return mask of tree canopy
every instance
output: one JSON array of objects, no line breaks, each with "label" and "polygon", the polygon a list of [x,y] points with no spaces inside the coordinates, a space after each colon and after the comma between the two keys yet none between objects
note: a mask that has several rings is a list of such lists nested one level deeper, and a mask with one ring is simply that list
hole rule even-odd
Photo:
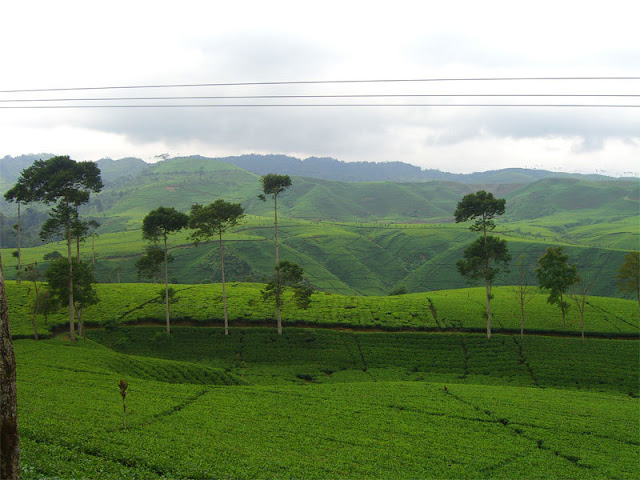
[{"label": "tree canopy", "polygon": [[219,199],[214,202],[206,206],[196,204],[192,205],[189,215],[189,228],[195,230],[191,233],[190,237],[196,244],[204,240],[209,240],[213,237],[223,234],[227,229],[236,226],[240,220],[244,217],[244,210],[240,204],[227,202],[223,199]]},{"label": "tree canopy", "polygon": [[475,220],[469,230],[486,232],[495,228],[495,224],[493,220],[494,216],[504,214],[506,201],[503,199],[496,199],[492,193],[488,193],[483,190],[478,191],[478,192],[466,195],[463,198],[458,204],[454,215],[456,223]]},{"label": "tree canopy", "polygon": [[179,211],[172,207],[165,207],[161,206],[147,214],[143,220],[142,233],[143,238],[149,241],[156,242],[162,238],[166,238],[168,234],[182,230],[188,225],[188,215]]},{"label": "tree canopy", "polygon": [[263,200],[265,195],[271,195],[276,196],[284,191],[292,185],[291,179],[289,175],[272,174],[268,174],[261,177],[261,182],[263,189],[264,195],[260,196]]},{"label": "tree canopy", "polygon": [[558,305],[562,312],[563,328],[565,325],[565,314],[569,307],[568,303],[564,301],[564,296],[570,287],[575,284],[579,280],[577,268],[576,264],[569,265],[569,256],[563,252],[563,247],[560,246],[556,247],[548,247],[545,253],[539,260],[539,266],[536,270],[536,277],[541,288],[549,291],[547,303]]}]

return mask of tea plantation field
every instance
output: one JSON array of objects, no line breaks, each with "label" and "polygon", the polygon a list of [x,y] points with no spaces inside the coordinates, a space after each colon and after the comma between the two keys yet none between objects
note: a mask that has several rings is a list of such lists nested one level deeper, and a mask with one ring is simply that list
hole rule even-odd
[{"label": "tea plantation field", "polygon": [[[97,284],[100,303],[83,314],[89,329],[87,339],[71,344],[66,338],[67,318],[64,311],[37,318],[40,334],[47,339],[34,342],[29,310],[34,295],[28,283],[7,282],[7,290],[18,365],[19,410],[23,479],[102,478],[106,479],[313,478],[640,478],[640,378],[637,303],[629,300],[589,296],[585,318],[588,337],[583,345],[575,306],[563,330],[559,313],[539,292],[528,305],[524,339],[519,337],[520,313],[511,286],[494,290],[494,335],[489,342],[484,334],[483,289],[450,290],[388,297],[362,297],[314,293],[310,310],[284,308],[284,335],[275,332],[272,306],[261,301],[261,284],[229,283],[230,336],[223,335],[220,285],[177,285],[171,336],[164,334],[164,306],[155,300],[162,287],[149,284]],[[120,378],[128,380],[126,429],[118,383]]]},{"label": "tea plantation field", "polygon": [[[357,328],[364,329],[445,331],[449,330],[479,332],[486,330],[486,321],[483,316],[485,308],[485,293],[482,287],[391,296],[344,296],[321,292],[314,293],[309,310],[300,310],[290,302],[283,308],[283,321],[285,325]],[[159,293],[164,291],[163,286],[150,284],[96,284],[100,303],[86,309],[83,318],[88,325],[98,326],[165,322],[164,304],[158,300]],[[637,337],[639,333],[638,302],[623,299],[593,296],[589,298],[585,313],[585,331],[590,335],[617,337]],[[176,301],[171,308],[173,322],[203,325],[221,325],[223,320],[222,293],[220,284],[174,285]],[[229,283],[226,288],[230,326],[255,325],[275,325],[275,306],[263,301],[260,293],[265,285],[246,283]],[[562,328],[559,308],[547,303],[545,294],[536,292],[525,310],[525,332],[542,333],[580,334],[579,313],[574,304],[568,313],[566,327]],[[18,286],[15,281],[7,281],[7,292],[10,310],[15,313],[12,322],[12,334],[18,338],[33,336],[30,312],[34,296],[33,289],[27,281]],[[492,305],[494,332],[520,332],[520,309],[513,287],[495,287]],[[68,325],[68,312],[61,310],[45,318],[38,314],[37,322],[40,334],[46,336],[52,328],[65,329]]]},{"label": "tea plantation field", "polygon": [[[23,478],[185,479],[230,478],[636,478],[640,475],[638,375],[639,343],[635,340],[591,339],[583,346],[577,338],[495,335],[490,342],[480,334],[421,332],[355,332],[287,327],[282,337],[269,328],[235,328],[227,338],[220,328],[176,327],[169,339],[160,327],[127,327],[89,332],[90,339],[72,344],[59,337],[38,342],[28,339],[16,340]],[[129,381],[126,430],[122,424],[122,403],[117,384],[120,377]]]}]

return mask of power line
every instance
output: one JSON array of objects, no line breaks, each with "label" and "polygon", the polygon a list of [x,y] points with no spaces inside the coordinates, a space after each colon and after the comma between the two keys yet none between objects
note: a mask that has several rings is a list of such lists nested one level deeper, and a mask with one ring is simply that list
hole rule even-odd
[{"label": "power line", "polygon": [[617,81],[640,80],[640,77],[624,76],[583,76],[581,77],[482,77],[460,78],[432,78],[410,79],[373,79],[351,80],[325,80],[291,81],[243,82],[176,84],[121,85],[86,87],[47,88],[0,90],[0,93],[41,92],[95,90],[138,89],[181,88],[224,87],[291,85],[353,84],[392,83],[461,82],[484,82],[507,81]]},{"label": "power line", "polygon": [[0,99],[0,103],[51,102],[102,101],[144,101],[167,100],[208,100],[251,99],[298,99],[321,98],[441,98],[494,97],[579,97],[583,98],[598,97],[637,98],[640,94],[340,94],[328,95],[259,95],[237,96],[166,96],[144,97],[92,97],[25,99]]},{"label": "power line", "polygon": [[348,107],[488,107],[548,108],[639,108],[640,104],[524,104],[494,104],[485,103],[481,104],[435,103],[426,104],[414,103],[395,103],[391,104],[377,103],[370,103],[366,104],[360,103],[342,104],[333,103],[329,104],[145,104],[105,105],[46,105],[12,106],[0,106],[0,109],[84,109],[107,108],[259,108],[265,108],[302,107],[306,108],[327,107],[343,108]]}]

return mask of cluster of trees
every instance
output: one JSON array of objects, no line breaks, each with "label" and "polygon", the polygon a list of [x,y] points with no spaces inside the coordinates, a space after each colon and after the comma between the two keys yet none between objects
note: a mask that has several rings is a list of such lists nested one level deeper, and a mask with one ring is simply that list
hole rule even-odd
[{"label": "cluster of trees", "polygon": [[[508,272],[511,259],[506,241],[487,233],[495,229],[495,217],[505,213],[506,199],[496,199],[493,194],[482,191],[466,195],[457,205],[455,216],[456,222],[475,221],[470,227],[470,231],[481,232],[481,236],[465,249],[463,256],[456,264],[458,271],[472,283],[483,280],[486,288],[486,305],[487,337],[491,339],[491,287],[496,277],[502,272]],[[569,256],[563,252],[563,246],[553,247],[549,246],[540,258],[535,273],[540,288],[548,292],[548,303],[558,306],[561,312],[563,329],[566,325],[566,314],[570,306],[568,300],[572,300],[579,311],[583,343],[585,338],[584,329],[584,316],[590,284],[578,274],[578,265],[569,263]],[[638,300],[640,316],[640,293],[639,252],[630,252],[625,256],[625,260],[618,270],[617,282],[621,292],[634,294]],[[522,260],[517,265],[520,272],[520,281],[515,291],[520,306],[521,318],[521,337],[524,331],[525,306],[532,297],[533,291],[525,281],[525,266]]]},{"label": "cluster of trees", "polygon": [[[170,234],[186,229],[192,230],[189,237],[196,245],[204,241],[218,240],[219,246],[225,335],[229,335],[224,259],[223,235],[228,229],[237,225],[244,216],[244,210],[240,204],[227,202],[221,198],[206,206],[196,204],[192,205],[189,214],[180,212],[172,207],[159,207],[147,214],[143,220],[142,233],[143,238],[151,243],[146,252],[136,263],[139,276],[157,279],[162,268],[165,286],[164,294],[166,325],[166,332],[170,335],[170,307],[171,291],[169,287],[168,266],[172,259],[168,251],[167,239]],[[280,260],[278,242],[277,197],[292,185],[289,175],[268,174],[261,177],[263,193],[258,197],[265,202],[268,195],[274,200],[275,250],[274,278],[269,282],[263,291],[263,299],[268,300],[273,299],[275,303],[278,333],[282,334],[281,308],[283,303],[285,289],[292,289],[295,302],[301,308],[308,308],[312,289],[304,283],[303,270],[298,264]]]}]

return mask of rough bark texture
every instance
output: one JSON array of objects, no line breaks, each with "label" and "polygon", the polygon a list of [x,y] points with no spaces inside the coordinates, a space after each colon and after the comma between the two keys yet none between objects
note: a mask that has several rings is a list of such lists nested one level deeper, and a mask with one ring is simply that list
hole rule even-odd
[{"label": "rough bark texture", "polygon": [[0,388],[0,479],[20,479],[18,422],[17,409],[16,368],[14,352],[10,334],[9,317],[1,259],[0,254]]}]

